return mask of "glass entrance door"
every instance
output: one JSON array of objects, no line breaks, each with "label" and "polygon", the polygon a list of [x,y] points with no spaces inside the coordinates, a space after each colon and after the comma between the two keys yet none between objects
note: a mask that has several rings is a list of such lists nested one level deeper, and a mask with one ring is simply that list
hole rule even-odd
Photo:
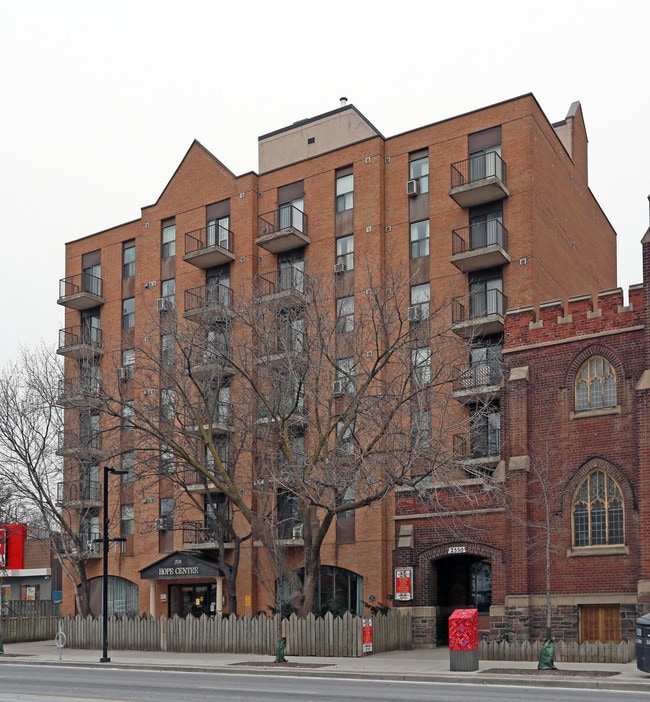
[{"label": "glass entrance door", "polygon": [[216,584],[212,583],[205,583],[201,584],[179,585],[169,585],[169,617],[176,615],[183,617],[190,616],[188,615],[199,617],[204,614],[211,616],[215,615],[217,610],[216,603]]}]

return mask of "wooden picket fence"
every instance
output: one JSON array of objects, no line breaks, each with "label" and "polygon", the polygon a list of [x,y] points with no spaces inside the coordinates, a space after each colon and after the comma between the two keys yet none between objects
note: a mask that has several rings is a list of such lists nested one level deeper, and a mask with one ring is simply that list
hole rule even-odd
[{"label": "wooden picket fence", "polygon": [[[277,617],[245,616],[239,618],[223,616],[211,617],[204,615],[199,618],[161,617],[109,618],[108,625],[109,646],[113,649],[122,650],[164,651],[190,653],[249,653],[274,656],[279,633]],[[329,614],[322,618],[311,615],[302,619],[294,615],[281,622],[281,632],[287,639],[286,654],[295,656],[358,657],[363,655],[363,618],[347,613],[340,618]],[[373,653],[412,648],[410,613],[394,610],[385,615],[372,616],[373,642]],[[65,616],[62,624],[69,648],[98,649],[102,647],[102,618]]]},{"label": "wooden picket fence", "polygon": [[53,639],[57,631],[58,623],[60,620],[58,616],[40,616],[20,617],[0,616],[0,633],[5,644],[47,640]]},{"label": "wooden picket fence", "polygon": [[[555,645],[555,662],[609,663],[626,663],[635,660],[636,654],[634,641],[625,641],[618,643],[585,643],[557,641]],[[479,644],[479,657],[483,660],[514,661],[539,661],[543,641],[528,641],[518,642],[483,640]]]}]

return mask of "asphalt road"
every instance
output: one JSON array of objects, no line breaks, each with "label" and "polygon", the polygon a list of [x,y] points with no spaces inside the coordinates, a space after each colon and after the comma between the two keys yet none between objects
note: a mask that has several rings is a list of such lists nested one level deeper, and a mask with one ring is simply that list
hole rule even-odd
[{"label": "asphalt road", "polygon": [[288,702],[348,702],[361,701],[384,702],[465,702],[476,699],[482,702],[613,702],[630,702],[647,699],[647,692],[622,692],[553,688],[533,688],[522,686],[484,686],[457,684],[376,681],[355,679],[337,679],[235,674],[144,671],[101,668],[52,667],[3,664],[0,668],[0,702]]}]

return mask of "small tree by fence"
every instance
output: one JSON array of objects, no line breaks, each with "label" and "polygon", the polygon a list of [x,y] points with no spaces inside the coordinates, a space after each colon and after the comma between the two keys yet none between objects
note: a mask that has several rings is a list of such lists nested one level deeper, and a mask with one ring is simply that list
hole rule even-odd
[{"label": "small tree by fence", "polygon": [[[624,641],[619,643],[583,642],[585,643],[557,641],[555,645],[555,662],[626,663],[635,660],[635,641]],[[526,661],[539,661],[543,641],[533,641],[515,642],[482,640],[479,644],[479,656],[481,660]]]},{"label": "small tree by fence", "polygon": [[[277,639],[277,620],[273,617],[209,617],[204,615],[199,618],[192,617],[150,618],[109,618],[109,640],[111,649],[161,651],[192,653],[249,653],[274,656]],[[311,615],[301,619],[295,615],[282,621],[283,631],[287,637],[287,655],[300,656],[317,656],[358,657],[362,655],[362,619],[349,613],[339,618],[329,613],[322,618]],[[411,648],[411,614],[392,610],[386,615],[373,616],[373,653]],[[68,648],[99,649],[102,645],[102,630],[101,619],[66,616],[62,621]]]}]

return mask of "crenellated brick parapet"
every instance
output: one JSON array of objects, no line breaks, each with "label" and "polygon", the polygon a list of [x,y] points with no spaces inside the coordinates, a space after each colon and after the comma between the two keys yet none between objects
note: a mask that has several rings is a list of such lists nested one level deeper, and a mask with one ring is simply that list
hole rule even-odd
[{"label": "crenellated brick parapet", "polygon": [[619,288],[600,292],[595,300],[592,295],[571,296],[566,304],[561,300],[552,300],[538,305],[512,309],[507,312],[505,328],[504,349],[511,350],[522,347],[550,344],[582,337],[605,335],[644,326],[644,293],[642,283],[629,287],[629,303],[624,306],[623,291]]}]

